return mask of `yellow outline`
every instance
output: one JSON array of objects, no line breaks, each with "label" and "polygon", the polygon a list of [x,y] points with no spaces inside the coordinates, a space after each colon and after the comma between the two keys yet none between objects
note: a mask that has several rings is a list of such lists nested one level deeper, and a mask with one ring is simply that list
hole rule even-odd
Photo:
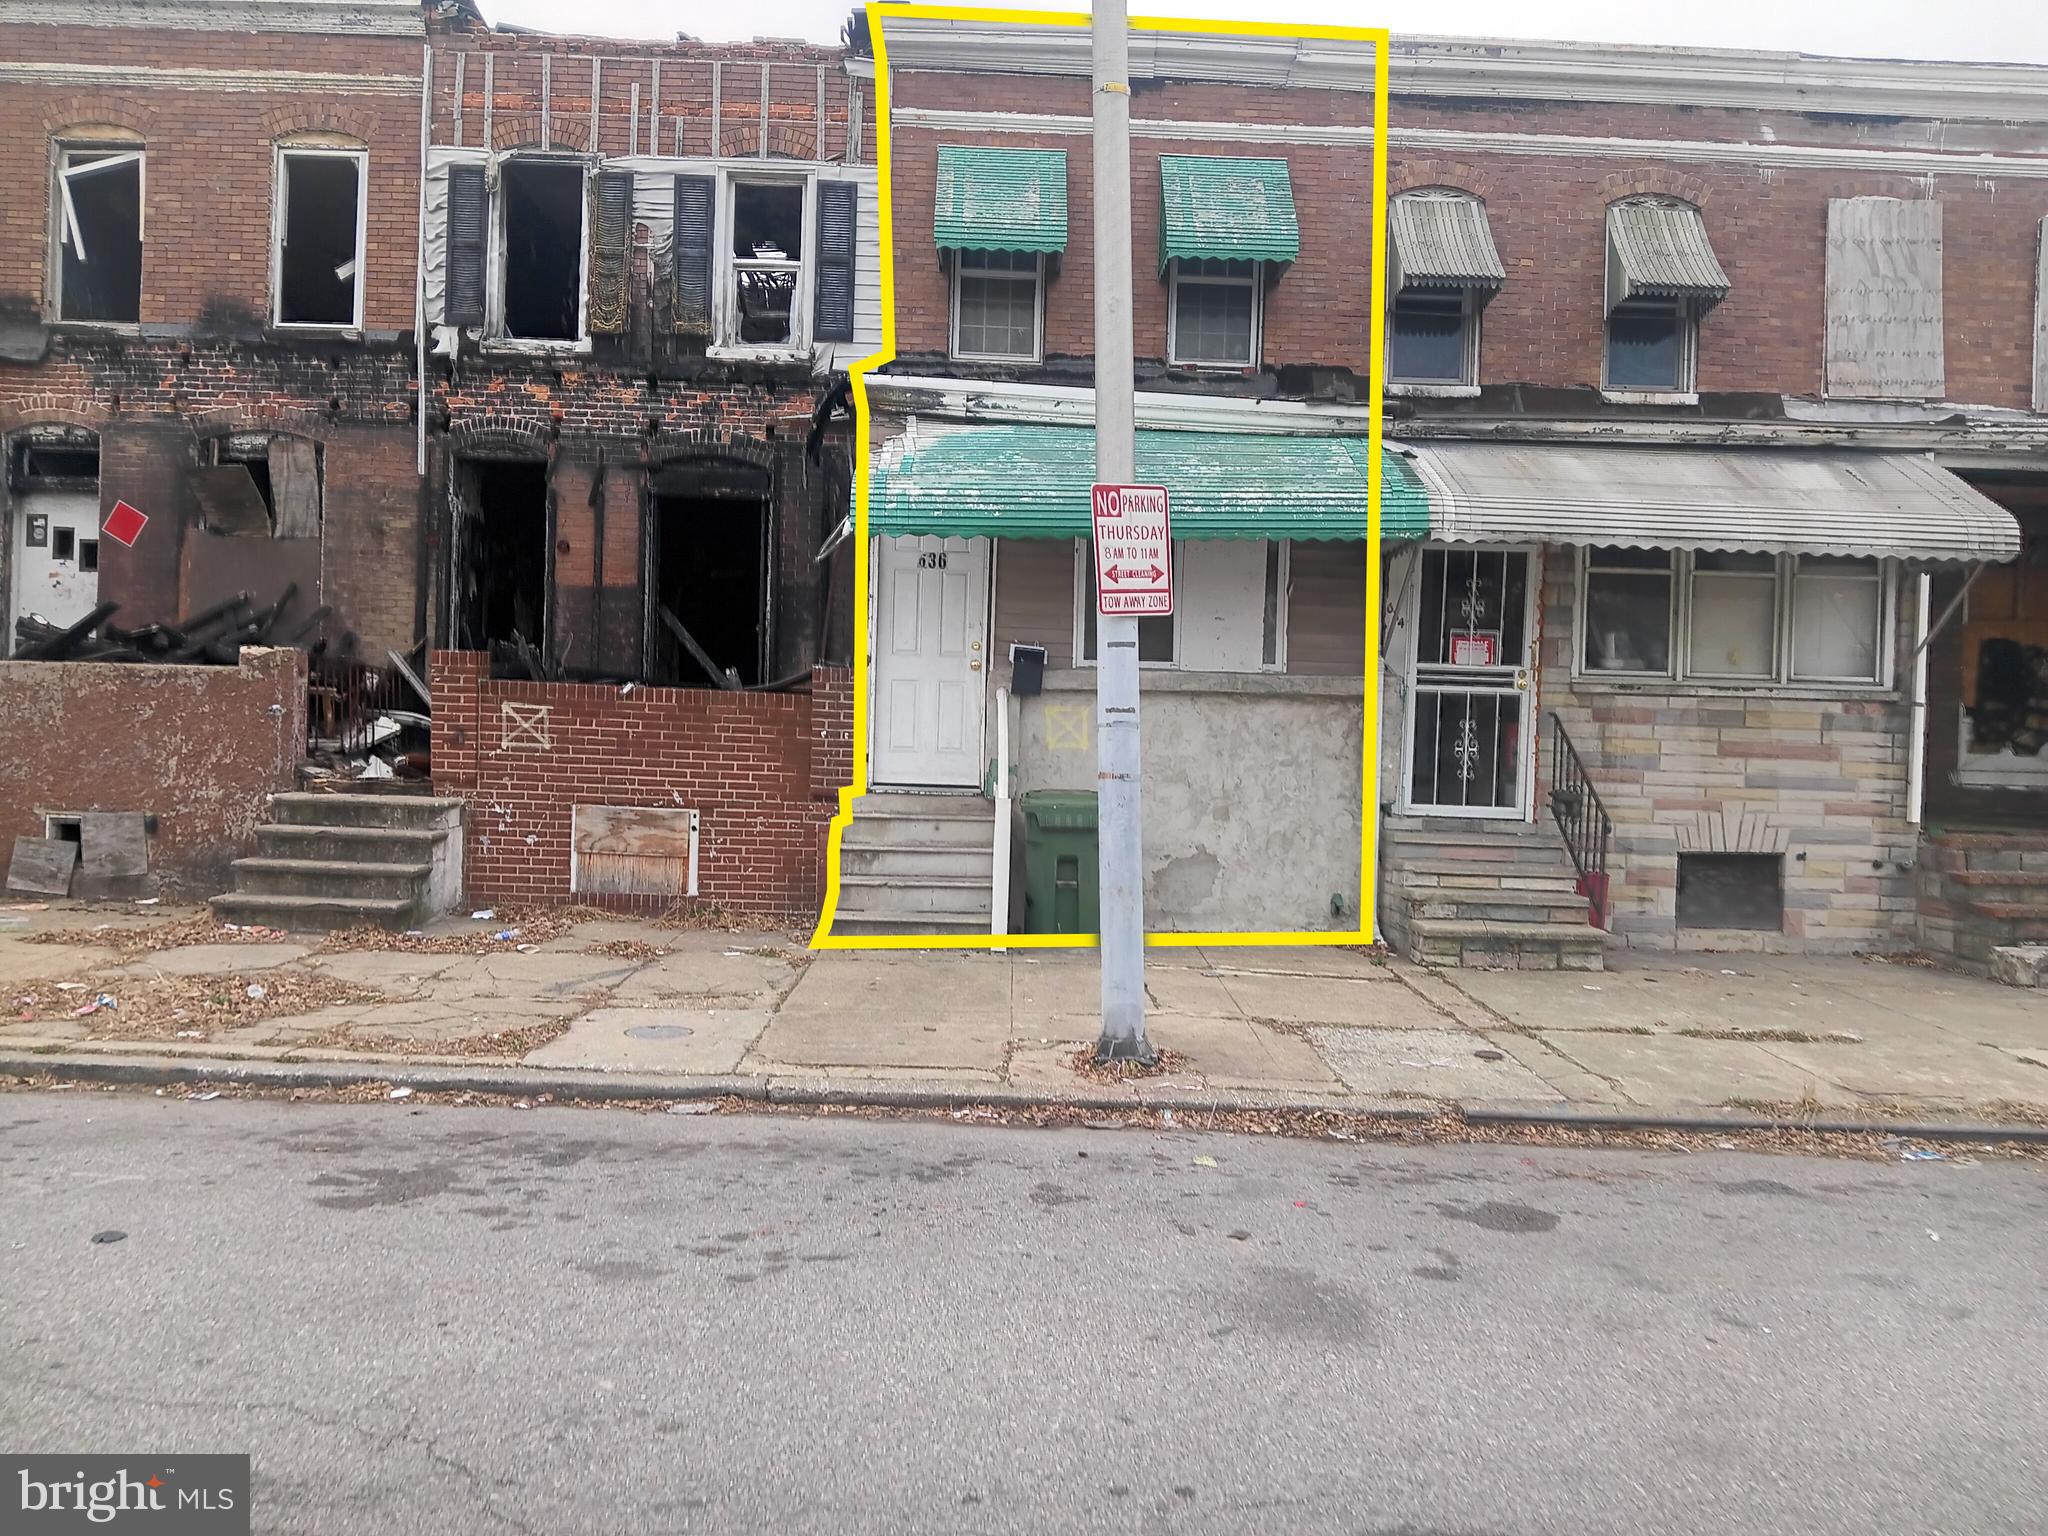
[{"label": "yellow outline", "polygon": [[[866,374],[894,359],[896,350],[890,112],[884,21],[889,19],[952,20],[1087,28],[1088,14],[964,6],[869,3],[866,7],[874,56],[882,348],[848,370],[857,411],[854,612],[865,627],[869,605],[869,460],[871,446]],[[830,931],[839,901],[841,836],[852,819],[852,804],[867,788],[867,637],[864,631],[854,648],[853,784],[841,787],[827,850],[827,892],[810,946],[815,949],[1005,949],[1098,947],[1095,934],[835,935]],[[1370,378],[1382,377],[1384,326],[1385,198],[1390,34],[1389,29],[1134,16],[1132,30],[1193,32],[1375,43],[1372,152],[1373,206],[1370,264]],[[1380,390],[1372,389],[1369,429],[1368,522],[1361,868],[1361,907],[1376,906],[1379,631],[1383,411]],[[1311,931],[1147,933],[1147,946],[1164,948],[1209,945],[1282,946],[1341,946],[1373,942],[1371,928],[1346,932]]]}]

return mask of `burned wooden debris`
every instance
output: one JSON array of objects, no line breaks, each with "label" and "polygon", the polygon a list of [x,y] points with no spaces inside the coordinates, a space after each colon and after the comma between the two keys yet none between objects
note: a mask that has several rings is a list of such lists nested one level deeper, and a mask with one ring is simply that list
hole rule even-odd
[{"label": "burned wooden debris", "polygon": [[[110,622],[119,605],[104,601],[70,626],[56,625],[35,614],[22,615],[16,622],[16,647],[12,661],[88,661],[198,665],[235,665],[244,646],[305,647],[331,613],[324,604],[298,616],[290,613],[298,595],[297,583],[288,583],[273,603],[257,608],[248,592],[239,593],[174,624],[153,624],[127,629]],[[325,640],[314,642],[315,652],[325,647]]]}]

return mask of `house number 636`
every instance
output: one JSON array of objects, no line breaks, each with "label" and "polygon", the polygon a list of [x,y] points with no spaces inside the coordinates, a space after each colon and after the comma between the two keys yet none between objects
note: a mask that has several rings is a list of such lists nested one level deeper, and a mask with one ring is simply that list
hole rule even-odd
[{"label": "house number 636", "polygon": [[918,558],[918,568],[942,570],[946,569],[948,564],[948,555],[944,552],[921,553]]}]

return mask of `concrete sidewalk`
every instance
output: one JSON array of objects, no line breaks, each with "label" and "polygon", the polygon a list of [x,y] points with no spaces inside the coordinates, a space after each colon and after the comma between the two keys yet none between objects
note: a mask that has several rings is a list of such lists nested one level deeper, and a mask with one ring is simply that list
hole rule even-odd
[{"label": "concrete sidewalk", "polygon": [[2048,1125],[2048,997],[1904,963],[1731,955],[1660,957],[1617,951],[1606,973],[1434,971],[1358,950],[1157,949],[1148,957],[1153,1039],[1172,1055],[1169,1073],[1128,1083],[1089,1070],[1098,977],[1089,951],[810,953],[799,934],[680,931],[648,923],[550,912],[445,922],[421,937],[309,936],[223,930],[200,913],[58,905],[1,907],[1,1070],[73,1057],[523,1068],[590,1082],[632,1073],[680,1086],[738,1081],[884,1092],[921,1084],[933,1098],[1262,1105],[1614,1113],[1664,1119],[1713,1112],[1901,1121],[1940,1117]]}]

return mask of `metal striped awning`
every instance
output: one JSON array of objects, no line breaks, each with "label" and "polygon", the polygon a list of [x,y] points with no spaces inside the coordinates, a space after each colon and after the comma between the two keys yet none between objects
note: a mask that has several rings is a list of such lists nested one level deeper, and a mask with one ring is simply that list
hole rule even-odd
[{"label": "metal striped awning", "polygon": [[[869,481],[869,534],[1085,538],[1091,533],[1091,487],[1095,479],[1095,442],[1092,427],[1026,424],[942,425],[919,419],[874,454]],[[1179,539],[1365,540],[1369,535],[1369,441],[1362,436],[1140,429],[1136,433],[1136,480],[1168,487],[1174,536]],[[1421,538],[1429,530],[1429,510],[1421,486],[1393,454],[1382,454],[1381,533],[1386,539]]]},{"label": "metal striped awning", "polygon": [[1506,274],[1492,238],[1484,204],[1474,197],[1415,194],[1398,197],[1390,204],[1390,282],[1394,291],[1410,288],[1475,289],[1491,294],[1503,285]]},{"label": "metal striped awning", "polygon": [[1160,271],[1174,258],[1240,261],[1293,262],[1299,256],[1299,230],[1288,165],[1283,159],[1161,155],[1160,160],[1161,212]]},{"label": "metal striped awning", "polygon": [[1870,556],[1923,561],[2003,561],[2018,557],[2021,531],[2011,514],[1923,455],[1771,448],[1718,448],[1434,441],[1399,447],[1428,491],[1432,538],[1459,543],[1532,543]]},{"label": "metal striped awning", "polygon": [[964,249],[1053,254],[1064,252],[1068,239],[1067,159],[1065,150],[939,146],[934,211],[934,244],[943,251]]},{"label": "metal striped awning", "polygon": [[1724,298],[1732,285],[1714,252],[1700,211],[1690,205],[1666,201],[1633,201],[1610,205],[1607,215],[1606,305],[1609,314],[1620,304],[1634,298],[1690,299],[1705,309]]}]

